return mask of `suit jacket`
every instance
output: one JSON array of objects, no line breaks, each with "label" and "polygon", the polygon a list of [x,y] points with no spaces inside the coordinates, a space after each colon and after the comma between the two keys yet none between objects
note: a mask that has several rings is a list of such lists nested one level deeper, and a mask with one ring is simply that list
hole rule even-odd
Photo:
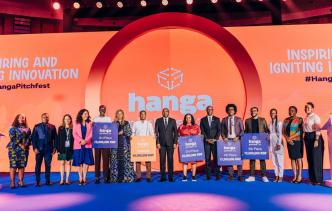
[{"label": "suit jacket", "polygon": [[165,127],[164,121],[163,117],[156,119],[155,126],[156,142],[162,146],[166,146],[170,147],[177,143],[178,142],[178,138],[177,125],[175,119],[171,118],[168,118],[168,124],[166,128]]},{"label": "suit jacket", "polygon": [[201,133],[204,136],[204,140],[209,139],[214,139],[218,140],[221,134],[221,123],[219,118],[215,116],[212,116],[211,128],[209,125],[208,121],[208,117],[206,115],[205,117],[201,119],[200,123]]},{"label": "suit jacket", "polygon": [[[240,117],[234,116],[235,126],[234,124],[235,131],[234,131],[236,136],[239,137],[244,133],[244,128],[242,120]],[[229,118],[228,116],[223,118],[221,123],[222,129],[222,136],[223,138],[227,138],[228,134],[228,129],[229,127],[228,122],[229,124],[228,118]]]},{"label": "suit jacket", "polygon": [[[259,129],[259,133],[269,133],[269,129],[266,121],[265,118],[258,117],[258,123]],[[245,120],[245,133],[252,133],[252,121],[251,123],[252,118],[249,118]]]},{"label": "suit jacket", "polygon": [[38,123],[40,124],[35,125],[33,130],[32,137],[32,141],[33,149],[36,149],[41,152],[53,152],[53,151],[55,147],[57,138],[57,134],[56,129],[54,125],[50,124]]},{"label": "suit jacket", "polygon": [[[77,149],[81,149],[81,145],[80,142],[83,141],[81,128],[81,124],[76,122],[73,124],[73,128],[74,146],[74,150]],[[85,148],[92,148],[92,122],[88,122],[90,123],[86,123],[87,130],[85,139],[87,142],[85,146]]]}]

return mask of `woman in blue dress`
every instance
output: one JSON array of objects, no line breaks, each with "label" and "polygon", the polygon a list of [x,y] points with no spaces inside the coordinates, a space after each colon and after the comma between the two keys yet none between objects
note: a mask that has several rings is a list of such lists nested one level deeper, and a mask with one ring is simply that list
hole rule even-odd
[{"label": "woman in blue dress", "polygon": [[130,142],[132,131],[129,122],[124,120],[124,110],[117,110],[115,120],[118,125],[118,148],[111,150],[111,182],[133,182],[135,178],[135,174],[133,164],[130,160]]},{"label": "woman in blue dress", "polygon": [[31,131],[27,124],[26,117],[22,114],[18,114],[15,118],[14,123],[13,121],[12,126],[9,131],[10,141],[7,146],[8,150],[8,155],[10,163],[10,187],[14,189],[16,185],[15,182],[16,171],[18,170],[18,180],[19,178],[18,187],[25,187],[23,180],[24,178],[24,172],[27,165],[29,153],[29,149],[31,144]]}]

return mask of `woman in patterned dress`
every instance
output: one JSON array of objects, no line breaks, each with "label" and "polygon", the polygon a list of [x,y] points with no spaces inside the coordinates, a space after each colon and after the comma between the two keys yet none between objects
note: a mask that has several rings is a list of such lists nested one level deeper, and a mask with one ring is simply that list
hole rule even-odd
[{"label": "woman in patterned dress", "polygon": [[303,131],[303,120],[302,118],[297,116],[297,108],[294,106],[290,106],[289,109],[289,117],[284,120],[283,125],[283,134],[286,140],[287,144],[288,151],[289,157],[291,160],[291,164],[293,171],[294,179],[293,177],[292,183],[300,183],[302,179],[302,172],[303,164],[302,160],[303,156],[303,137],[302,139]]},{"label": "woman in patterned dress", "polygon": [[18,170],[18,175],[19,181],[18,186],[23,187],[25,186],[23,181],[24,177],[24,171],[27,164],[29,152],[29,148],[31,144],[31,131],[29,127],[28,129],[26,118],[23,114],[18,114],[15,118],[14,123],[13,121],[12,126],[9,131],[10,141],[7,146],[8,150],[8,155],[10,163],[10,187],[15,189],[15,182],[16,170]]},{"label": "woman in patterned dress", "polygon": [[124,110],[116,110],[115,120],[118,125],[118,148],[111,150],[111,182],[133,182],[135,178],[135,174],[133,164],[130,160],[130,139],[132,132],[129,122],[124,120]]},{"label": "woman in patterned dress", "polygon": [[[192,136],[199,135],[200,133],[200,128],[195,122],[194,118],[192,114],[186,114],[184,117],[183,124],[181,124],[178,128],[178,132],[179,136]],[[196,181],[196,170],[197,162],[192,162],[192,181]],[[183,163],[183,177],[182,181],[187,181],[187,175],[188,163]]]}]

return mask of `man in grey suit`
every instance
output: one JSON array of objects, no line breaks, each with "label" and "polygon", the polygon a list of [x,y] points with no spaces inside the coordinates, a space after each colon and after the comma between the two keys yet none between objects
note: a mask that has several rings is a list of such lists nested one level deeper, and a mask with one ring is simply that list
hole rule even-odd
[{"label": "man in grey suit", "polygon": [[[226,107],[226,112],[228,115],[227,117],[223,118],[221,123],[222,129],[222,134],[221,134],[223,141],[227,142],[229,141],[233,141],[235,142],[240,141],[241,135],[243,134],[244,130],[242,119],[240,117],[236,116],[237,108],[235,104],[228,104]],[[237,165],[238,175],[238,180],[242,182],[244,181],[244,179],[242,175],[242,165]],[[229,174],[228,180],[231,181],[233,180],[234,171],[233,166],[228,166],[228,170]]]},{"label": "man in grey suit", "polygon": [[[258,109],[257,107],[253,107],[250,109],[251,113],[251,118],[246,119],[245,124],[245,133],[269,133],[269,129],[266,121],[265,118],[259,117],[258,116]],[[256,160],[250,160],[250,175],[246,180],[246,182],[254,182],[255,180],[255,166]],[[263,182],[269,182],[269,181],[266,175],[266,164],[265,160],[260,160],[260,168]]]},{"label": "man in grey suit", "polygon": [[161,177],[160,182],[162,182],[166,181],[166,156],[167,158],[168,174],[168,178],[170,182],[174,182],[173,173],[173,159],[174,149],[177,147],[178,139],[177,125],[175,119],[169,117],[169,110],[168,108],[164,108],[162,112],[162,117],[157,119],[155,123],[155,130],[157,145],[160,155],[160,165]]}]

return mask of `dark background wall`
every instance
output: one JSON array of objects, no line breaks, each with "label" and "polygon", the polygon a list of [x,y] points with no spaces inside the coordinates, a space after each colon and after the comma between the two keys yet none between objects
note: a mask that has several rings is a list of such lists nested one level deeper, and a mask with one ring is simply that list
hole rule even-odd
[{"label": "dark background wall", "polygon": [[279,24],[299,24],[332,23],[332,0],[257,0],[243,0],[239,3],[234,0],[224,0],[214,4],[209,0],[197,0],[191,5],[187,5],[185,0],[168,0],[169,4],[166,6],[161,5],[161,0],[146,0],[148,6],[144,7],[141,6],[141,0],[128,0],[122,1],[124,8],[117,7],[118,0],[102,0],[103,8],[97,9],[95,0],[80,0],[80,10],[73,7],[74,0],[62,0],[58,1],[62,7],[58,10],[53,9],[53,3],[57,0],[0,0],[0,34],[41,33],[74,32],[81,31],[93,31],[116,30],[120,29],[132,21],[147,15],[162,12],[176,11],[177,12],[188,12],[208,18],[218,23],[222,26],[264,25]]}]

